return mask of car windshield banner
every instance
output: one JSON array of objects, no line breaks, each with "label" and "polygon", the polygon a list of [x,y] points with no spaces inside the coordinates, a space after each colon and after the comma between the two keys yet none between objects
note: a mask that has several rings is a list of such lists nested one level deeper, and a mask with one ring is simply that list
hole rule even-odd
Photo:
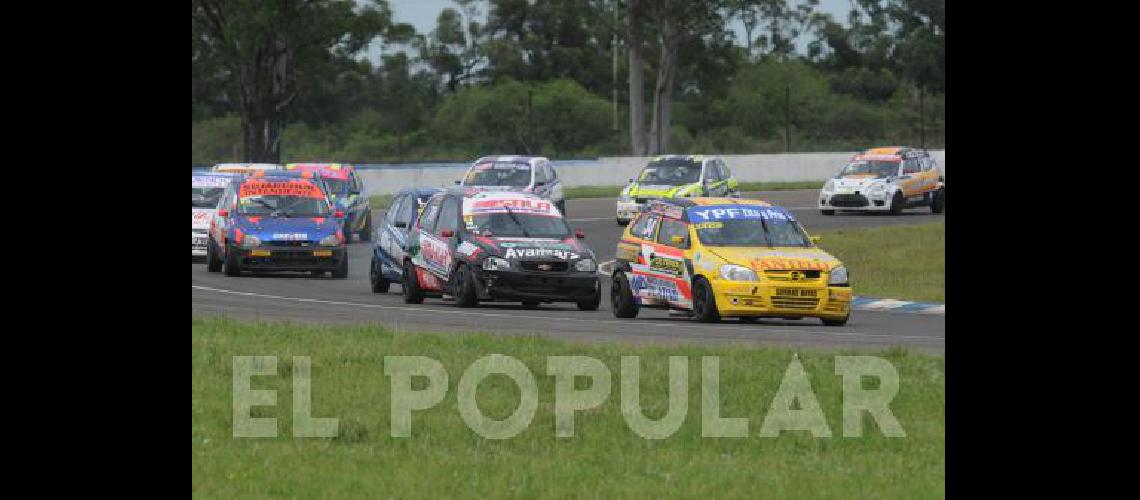
[{"label": "car windshield banner", "polygon": [[463,215],[471,215],[512,212],[517,214],[556,215],[553,204],[546,200],[530,198],[465,198],[463,204]]},{"label": "car windshield banner", "polygon": [[740,219],[757,219],[794,221],[795,219],[786,209],[778,207],[762,206],[730,205],[711,205],[690,208],[687,210],[690,222],[701,223],[716,221]]},{"label": "car windshield banner", "polygon": [[192,176],[192,187],[197,188],[224,188],[232,178],[228,176],[220,176],[203,175],[199,176]]},{"label": "car windshield banner", "polygon": [[325,198],[323,193],[313,182],[295,180],[283,181],[251,180],[242,184],[239,191],[239,197],[244,198],[262,196],[292,196],[310,198]]}]

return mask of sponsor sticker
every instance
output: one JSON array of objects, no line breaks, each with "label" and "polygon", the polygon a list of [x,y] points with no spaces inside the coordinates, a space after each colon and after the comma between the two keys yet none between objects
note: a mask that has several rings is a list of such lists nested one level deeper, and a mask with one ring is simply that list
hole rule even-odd
[{"label": "sponsor sticker", "polygon": [[272,240],[295,241],[303,241],[309,239],[307,233],[272,233]]},{"label": "sponsor sticker", "polygon": [[564,260],[572,260],[580,258],[580,254],[565,250],[546,248],[515,248],[507,248],[504,257],[508,259],[543,257],[552,257]]},{"label": "sponsor sticker", "polygon": [[316,185],[311,182],[295,180],[285,181],[276,181],[252,180],[242,184],[238,194],[242,198],[248,198],[260,196],[293,196],[323,199],[324,195]]}]

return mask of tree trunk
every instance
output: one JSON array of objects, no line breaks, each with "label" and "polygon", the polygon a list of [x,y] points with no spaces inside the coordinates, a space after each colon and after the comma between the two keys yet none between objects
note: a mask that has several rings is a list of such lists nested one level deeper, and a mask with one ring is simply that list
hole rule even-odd
[{"label": "tree trunk", "polygon": [[284,42],[279,40],[272,49],[261,51],[241,68],[239,80],[241,100],[239,112],[243,134],[242,161],[254,163],[279,163],[281,134],[283,127],[284,110],[296,95],[287,88],[289,64],[292,54]]},{"label": "tree trunk", "polygon": [[641,42],[634,11],[638,0],[629,0],[627,8],[629,28],[629,40],[627,46],[629,65],[630,132],[631,136],[631,154],[635,156],[641,156],[646,154],[645,136],[644,97],[644,62],[641,57],[640,50]]},{"label": "tree trunk", "polygon": [[661,30],[663,39],[654,90],[653,114],[649,142],[648,155],[664,154],[668,147],[671,116],[671,102],[676,65],[678,44],[675,35],[672,31],[673,27],[669,20],[665,18],[662,22]]}]

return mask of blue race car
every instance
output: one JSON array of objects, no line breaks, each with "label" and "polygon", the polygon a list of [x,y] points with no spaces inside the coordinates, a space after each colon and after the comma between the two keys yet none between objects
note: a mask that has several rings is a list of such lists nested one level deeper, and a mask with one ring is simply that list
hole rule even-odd
[{"label": "blue race car", "polygon": [[371,288],[374,293],[387,293],[391,282],[401,283],[402,278],[403,263],[407,254],[409,231],[416,223],[427,200],[443,189],[436,188],[415,188],[402,190],[396,194],[379,227],[374,241],[370,269]]},{"label": "blue race car", "polygon": [[327,191],[319,178],[310,173],[255,173],[250,176],[233,180],[226,189],[210,227],[207,249],[207,269],[211,272],[224,271],[227,276],[238,276],[243,270],[264,271],[308,271],[317,276],[329,271],[335,279],[345,279],[348,274],[348,254],[337,213],[332,208]]}]

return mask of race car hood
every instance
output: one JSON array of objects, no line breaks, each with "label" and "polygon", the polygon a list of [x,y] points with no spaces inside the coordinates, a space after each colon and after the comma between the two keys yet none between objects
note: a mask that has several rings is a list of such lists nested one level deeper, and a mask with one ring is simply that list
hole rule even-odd
[{"label": "race car hood", "polygon": [[699,189],[699,183],[693,183],[675,186],[671,185],[643,185],[639,183],[632,183],[628,189],[628,195],[632,197],[651,198],[670,198],[680,196]]},{"label": "race car hood", "polygon": [[569,262],[571,266],[581,259],[595,259],[595,255],[589,247],[573,236],[564,239],[542,238],[504,238],[477,236],[470,242],[463,242],[456,251],[472,260],[476,260],[491,256],[501,257],[510,261],[553,261],[564,260]]},{"label": "race car hood", "polygon": [[210,222],[216,212],[216,209],[196,208],[192,208],[192,230],[208,230]]},{"label": "race car hood", "polygon": [[244,234],[257,236],[262,242],[273,241],[319,241],[323,238],[336,233],[340,226],[334,218],[330,217],[319,218],[309,217],[292,217],[242,216],[235,219],[235,228],[241,230]]},{"label": "race car hood", "polygon": [[840,265],[840,261],[826,252],[818,248],[776,248],[734,247],[706,247],[707,250],[729,263],[749,267],[758,273],[767,270],[830,270]]}]

